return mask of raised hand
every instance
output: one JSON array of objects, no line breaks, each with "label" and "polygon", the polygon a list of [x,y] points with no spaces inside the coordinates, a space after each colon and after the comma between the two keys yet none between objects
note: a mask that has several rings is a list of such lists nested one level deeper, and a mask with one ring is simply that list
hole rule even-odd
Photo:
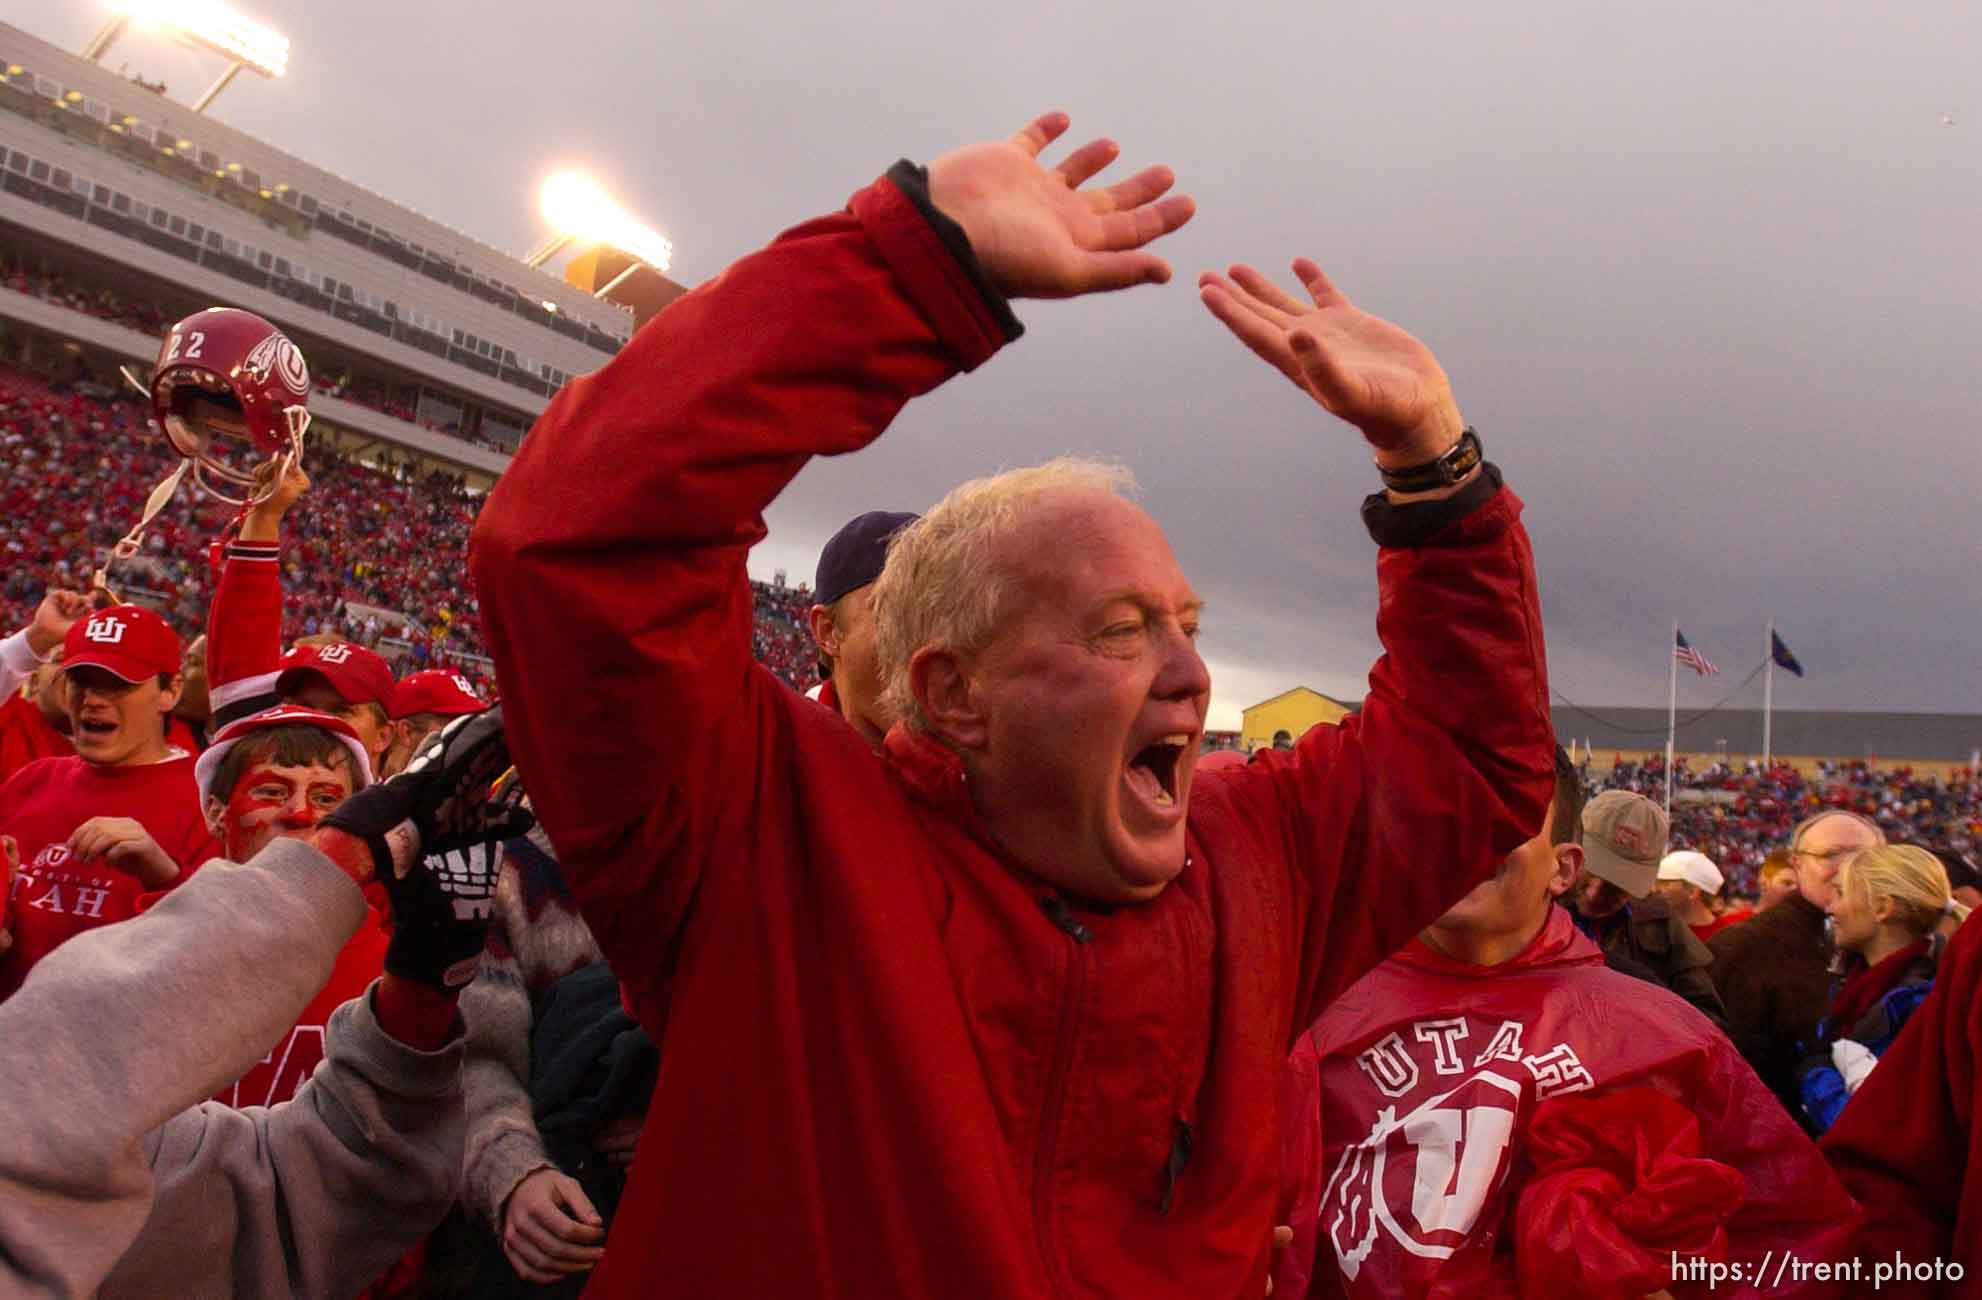
[{"label": "raised hand", "polygon": [[1390,469],[1422,463],[1441,455],[1456,442],[1465,428],[1445,374],[1430,350],[1404,329],[1359,309],[1333,285],[1315,262],[1301,257],[1291,265],[1312,300],[1303,303],[1249,266],[1236,265],[1227,277],[1208,271],[1199,277],[1200,296],[1206,307],[1244,344],[1283,373],[1330,412],[1360,429],[1375,449],[1378,464]]},{"label": "raised hand", "polygon": [[1039,153],[1067,130],[1070,120],[1062,111],[1042,115],[1008,140],[971,145],[938,158],[929,167],[930,196],[935,205],[963,228],[981,265],[998,290],[1011,297],[1064,297],[1168,281],[1170,266],[1144,247],[1188,222],[1196,209],[1188,196],[1167,195],[1175,176],[1167,166],[1151,166],[1107,188],[1079,189],[1116,159],[1120,148],[1107,138],[1089,142],[1050,170],[1040,163]]},{"label": "raised hand", "polygon": [[254,472],[254,483],[249,498],[252,503],[245,515],[240,534],[242,541],[279,541],[281,523],[289,509],[311,486],[310,480],[298,461],[287,455],[260,464]]},{"label": "raised hand", "polygon": [[68,631],[74,622],[89,612],[90,604],[87,595],[64,589],[50,588],[40,602],[26,631],[29,647],[38,658],[46,657],[62,645]]},{"label": "raised hand", "polygon": [[[500,858],[494,846],[532,826],[520,783],[511,779],[500,704],[480,713],[459,717],[424,742],[406,769],[386,782],[360,791],[322,820],[317,831],[317,846],[362,884],[376,878],[387,892],[394,930],[385,957],[386,972],[448,995],[471,980],[482,950]],[[335,836],[347,836],[365,849],[371,861],[354,865],[342,853]]]}]

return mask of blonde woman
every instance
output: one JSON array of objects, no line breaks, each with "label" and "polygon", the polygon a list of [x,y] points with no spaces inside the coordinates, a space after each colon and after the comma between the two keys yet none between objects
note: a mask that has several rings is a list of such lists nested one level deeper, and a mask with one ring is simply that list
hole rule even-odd
[{"label": "blonde woman", "polygon": [[1827,910],[1844,977],[1820,1026],[1818,1049],[1798,1070],[1799,1086],[1805,1111],[1818,1132],[1826,1132],[1931,988],[1946,938],[1938,928],[1950,917],[1959,922],[1969,910],[1953,899],[1945,869],[1931,852],[1909,845],[1889,845],[1864,850],[1848,858],[1838,874],[1836,896]]}]

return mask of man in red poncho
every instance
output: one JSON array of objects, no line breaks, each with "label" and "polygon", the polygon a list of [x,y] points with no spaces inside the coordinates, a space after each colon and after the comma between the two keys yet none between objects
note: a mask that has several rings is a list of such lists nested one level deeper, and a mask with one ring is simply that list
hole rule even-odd
[{"label": "man in red poncho", "polygon": [[[814,455],[851,452],[878,438],[906,402],[990,358],[1020,332],[1008,302],[1161,282],[1169,269],[1144,247],[1191,215],[1166,168],[1083,189],[1117,152],[1099,140],[1048,168],[1038,156],[1068,125],[1051,113],[1009,139],[894,168],[839,212],[802,225],[669,306],[603,369],[564,388],[526,439],[478,519],[470,554],[521,773],[588,924],[667,1057],[591,1296],[982,1299],[1026,1296],[1227,1297],[1264,1291],[1279,1149],[1275,1100],[1284,1053],[1329,1000],[1477,882],[1542,823],[1551,770],[1542,626],[1520,504],[1481,455],[1432,353],[1403,330],[1356,309],[1311,262],[1296,262],[1305,300],[1244,267],[1200,280],[1200,299],[1230,332],[1365,437],[1386,489],[1361,507],[1378,551],[1380,661],[1359,715],[1236,770],[1197,772],[1210,679],[1194,643],[1200,603],[1160,527],[1125,498],[1120,469],[1066,460],[965,484],[895,538],[875,592],[877,650],[895,721],[881,749],[752,662],[747,550],[765,535],[763,511]],[[1137,382],[1107,355],[1095,356],[1096,385]]]},{"label": "man in red poncho", "polygon": [[[1721,1032],[1677,996],[1606,968],[1602,954],[1556,903],[1580,872],[1581,783],[1559,750],[1555,797],[1542,833],[1512,853],[1503,867],[1337,1001],[1302,1039],[1287,1063],[1285,1189],[1295,1241],[1276,1261],[1275,1295],[1379,1300],[1432,1297],[1496,1300],[1521,1296],[1707,1295],[1712,1266],[1755,1271],[1767,1259],[1838,1260],[1845,1245],[1853,1205],[1812,1144],[1785,1114]],[[1761,1286],[1723,1284],[1712,1296],[1816,1294],[1770,1269]]]}]

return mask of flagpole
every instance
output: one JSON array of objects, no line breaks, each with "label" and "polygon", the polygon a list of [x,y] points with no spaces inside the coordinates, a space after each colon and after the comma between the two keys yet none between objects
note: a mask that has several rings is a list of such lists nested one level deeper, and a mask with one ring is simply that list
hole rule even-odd
[{"label": "flagpole", "polygon": [[1764,733],[1764,767],[1765,773],[1772,765],[1772,697],[1775,633],[1772,617],[1768,627],[1768,643],[1766,647]]},{"label": "flagpole", "polygon": [[1665,810],[1669,824],[1674,780],[1676,717],[1677,654],[1679,628],[1675,617],[1672,624],[1672,632],[1668,642],[1669,682],[1668,735],[1665,753]]}]

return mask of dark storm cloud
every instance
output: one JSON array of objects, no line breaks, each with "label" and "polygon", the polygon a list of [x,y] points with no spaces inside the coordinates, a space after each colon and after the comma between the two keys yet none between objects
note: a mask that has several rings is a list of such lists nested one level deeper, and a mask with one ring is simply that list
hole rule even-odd
[{"label": "dark storm cloud", "polygon": [[[1208,6],[949,5],[337,4],[262,0],[252,8],[293,36],[295,73],[281,85],[239,83],[219,104],[224,118],[464,230],[519,252],[541,235],[529,195],[552,164],[586,162],[677,244],[676,277],[693,284],[786,225],[833,205],[892,161],[1007,131],[1047,106],[1070,109],[1077,134],[1115,134],[1128,164],[1171,162],[1202,213],[1166,246],[1179,281],[1107,301],[1021,306],[1031,332],[996,362],[919,403],[868,453],[811,467],[774,511],[771,559],[807,575],[816,544],[846,517],[872,506],[921,507],[958,479],[1072,449],[1126,460],[1212,607],[1208,644],[1220,681],[1218,717],[1295,681],[1354,696],[1374,651],[1372,556],[1354,514],[1373,477],[1360,442],[1224,337],[1195,302],[1191,274],[1241,258],[1280,272],[1293,254],[1313,254],[1363,306],[1406,324],[1439,351],[1468,415],[1529,505],[1557,685],[1580,702],[1663,703],[1671,618],[1730,673],[1683,689],[1698,704],[1759,660],[1770,615],[1812,673],[1778,693],[1784,707],[1976,710],[1977,560],[1978,217],[1982,192],[1972,51],[1982,47],[1982,16],[1959,2],[1604,5],[1547,0],[1516,6],[1283,2],[1216,17]],[[75,48],[98,16],[69,0],[30,0],[11,20]],[[160,42],[133,42],[117,57],[172,68],[175,94],[206,74]]]}]

